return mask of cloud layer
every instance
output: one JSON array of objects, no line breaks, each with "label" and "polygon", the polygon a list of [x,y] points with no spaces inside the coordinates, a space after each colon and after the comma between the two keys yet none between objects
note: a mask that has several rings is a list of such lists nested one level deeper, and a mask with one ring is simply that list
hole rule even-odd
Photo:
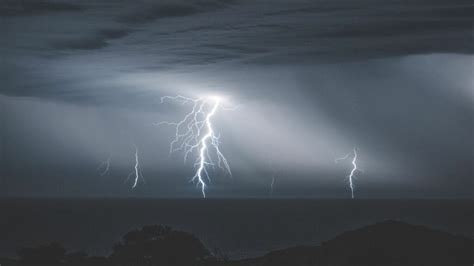
[{"label": "cloud layer", "polygon": [[[182,196],[196,195],[186,181],[193,167],[184,167],[179,156],[167,158],[168,129],[150,127],[154,121],[179,119],[186,110],[170,105],[159,105],[159,98],[164,95],[182,94],[192,97],[216,93],[226,95],[236,104],[242,104],[240,111],[221,114],[216,122],[220,127],[225,149],[238,177],[232,186],[221,179],[215,185],[217,195],[245,195],[266,191],[269,175],[276,170],[269,166],[277,164],[288,189],[282,195],[298,195],[312,189],[315,195],[329,191],[335,196],[344,196],[346,168],[333,165],[333,159],[357,146],[360,150],[364,173],[359,190],[365,196],[424,196],[418,189],[425,188],[430,196],[469,196],[472,153],[468,145],[473,128],[472,57],[472,3],[466,0],[444,1],[389,1],[383,4],[375,0],[351,1],[239,1],[198,0],[192,1],[63,1],[3,1],[0,6],[2,20],[2,84],[0,91],[5,112],[0,115],[4,123],[2,155],[8,167],[7,174],[13,176],[9,190],[11,194],[31,193],[35,189],[29,185],[37,173],[47,175],[42,193],[84,194],[111,191],[120,195],[130,193],[122,185],[122,176],[128,173],[131,142],[137,142],[143,151],[145,170],[152,179],[147,195]],[[114,157],[116,182],[113,188],[99,188],[111,183],[102,180],[98,188],[95,172],[96,165],[111,153]],[[62,191],[54,186],[58,178],[64,178],[68,188]],[[28,165],[35,173],[20,170],[22,165]],[[79,174],[87,177],[76,179],[71,177]]]}]

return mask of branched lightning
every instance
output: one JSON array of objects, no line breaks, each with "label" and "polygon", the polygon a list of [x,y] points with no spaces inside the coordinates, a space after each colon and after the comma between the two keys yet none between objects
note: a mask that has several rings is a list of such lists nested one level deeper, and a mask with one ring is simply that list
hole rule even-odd
[{"label": "branched lightning", "polygon": [[129,180],[132,176],[134,177],[134,181],[132,187],[133,190],[137,185],[140,178],[143,182],[144,180],[140,167],[138,153],[138,147],[135,145],[133,145],[135,149],[135,161],[134,170],[128,175],[127,180]]},{"label": "branched lightning", "polygon": [[[356,176],[355,175],[357,171],[360,171],[357,165],[357,151],[355,147],[353,150],[353,156],[351,161],[352,167],[352,168],[348,177],[350,190],[351,190],[351,197],[354,198],[354,184],[353,180]],[[351,154],[350,153],[345,156],[337,159],[335,159],[335,163],[338,163],[339,161],[348,159]]]},{"label": "branched lightning", "polygon": [[[221,105],[221,98],[217,97],[212,97],[190,98],[179,95],[177,96],[165,96],[161,98],[161,104],[168,100],[177,102],[183,104],[191,104],[192,108],[190,112],[186,114],[182,121],[176,122],[171,122],[165,121],[154,124],[157,125],[170,125],[175,127],[175,137],[171,143],[169,153],[180,151],[184,152],[184,162],[186,162],[189,156],[195,152],[198,154],[194,164],[196,171],[191,181],[196,183],[198,187],[200,186],[203,197],[206,198],[206,190],[207,184],[205,180],[211,182],[210,176],[208,170],[208,165],[213,167],[217,165],[231,176],[232,174],[227,160],[219,149],[219,135],[216,134],[212,124],[212,119],[220,108],[229,110]],[[214,163],[213,158],[217,158],[217,164]],[[210,156],[213,151],[215,156]]]},{"label": "branched lightning", "polygon": [[112,157],[108,157],[107,160],[104,161],[98,166],[97,171],[99,171],[101,176],[108,174],[110,168],[111,158]]}]

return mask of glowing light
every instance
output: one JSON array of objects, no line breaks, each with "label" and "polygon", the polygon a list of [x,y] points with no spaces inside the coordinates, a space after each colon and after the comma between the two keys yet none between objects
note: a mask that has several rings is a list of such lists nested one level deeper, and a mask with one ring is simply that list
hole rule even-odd
[{"label": "glowing light", "polygon": [[[165,121],[154,124],[157,125],[171,125],[175,127],[175,137],[171,143],[169,153],[180,151],[184,152],[184,162],[186,162],[189,156],[197,151],[197,157],[194,164],[196,171],[194,175],[191,179],[192,182],[196,182],[196,185],[201,188],[201,192],[204,198],[206,197],[206,191],[207,185],[206,180],[211,183],[208,167],[217,165],[219,167],[231,176],[232,174],[227,160],[220,150],[219,145],[219,136],[216,134],[212,124],[212,119],[219,109],[225,109],[222,105],[223,98],[215,95],[198,98],[190,98],[179,95],[177,96],[165,96],[161,98],[161,104],[168,100],[183,104],[191,104],[192,108],[190,112],[186,114],[182,120],[178,122],[171,122]],[[214,163],[213,157],[217,159],[217,164]],[[215,153],[211,156],[212,151]]]},{"label": "glowing light", "polygon": [[[354,184],[353,180],[356,176],[356,172],[359,171],[357,164],[357,156],[358,156],[356,148],[354,148],[353,151],[353,156],[351,161],[352,167],[352,168],[348,177],[350,190],[351,190],[351,198],[354,198]],[[339,158],[335,160],[335,163],[337,163],[342,160],[345,160],[349,158],[350,154],[347,154],[346,156]]]},{"label": "glowing light", "polygon": [[108,174],[110,168],[111,158],[112,157],[108,157],[107,160],[104,161],[98,166],[97,171],[100,171],[100,175],[103,176],[107,174]]}]

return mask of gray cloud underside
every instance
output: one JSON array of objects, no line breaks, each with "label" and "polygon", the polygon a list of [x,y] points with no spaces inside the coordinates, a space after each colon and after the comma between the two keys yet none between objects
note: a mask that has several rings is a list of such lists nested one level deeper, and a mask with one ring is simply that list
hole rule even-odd
[{"label": "gray cloud underside", "polygon": [[[472,53],[471,37],[473,6],[469,1],[457,0],[447,3],[432,1],[417,1],[410,3],[399,1],[391,1],[381,5],[373,1],[362,1],[355,3],[351,1],[295,2],[290,5],[281,1],[276,1],[269,4],[259,1],[252,2],[244,1],[146,1],[142,2],[124,1],[116,5],[106,2],[102,5],[84,7],[69,2],[26,2],[25,8],[5,7],[1,10],[14,10],[21,15],[34,15],[44,12],[75,11],[83,10],[87,19],[93,22],[101,12],[107,13],[108,19],[117,22],[117,29],[102,29],[99,22],[97,31],[91,33],[78,31],[71,32],[79,37],[63,38],[52,43],[53,48],[80,50],[101,49],[109,45],[108,40],[124,38],[136,30],[146,28],[157,35],[150,36],[150,43],[160,43],[160,36],[168,34],[196,43],[197,47],[190,45],[185,48],[192,50],[201,45],[219,45],[221,49],[216,49],[219,60],[225,60],[222,51],[233,54],[226,59],[235,59],[234,52],[239,52],[238,57],[254,62],[285,61],[295,57],[314,58],[331,61],[334,57],[355,59],[370,57],[379,57],[428,52],[441,52]],[[237,51],[228,41],[236,41],[243,50]],[[344,45],[348,40],[356,44],[349,48]],[[247,51],[260,51],[257,58],[253,53],[248,54]],[[116,31],[118,34],[108,34],[103,31]],[[202,55],[203,64],[210,60]],[[203,15],[213,18],[206,20]],[[232,48],[226,49],[226,44]]]},{"label": "gray cloud underside", "polygon": [[[30,73],[34,76],[44,71],[46,65],[57,65],[61,58],[90,58],[89,63],[93,64],[95,60],[99,63],[122,59],[127,62],[115,62],[107,68],[106,72],[147,72],[155,70],[173,70],[197,66],[216,66],[220,64],[251,65],[274,65],[335,63],[415,54],[446,53],[473,54],[472,38],[473,4],[465,0],[447,1],[389,1],[383,5],[373,0],[357,1],[295,1],[290,4],[286,1],[274,1],[270,4],[264,1],[103,1],[80,5],[80,1],[42,2],[26,1],[24,10],[36,10],[22,13],[21,21],[18,16],[6,16],[3,47],[5,60],[1,71],[9,77],[2,91],[8,95],[38,96],[40,92],[29,87],[37,86],[43,81],[36,81],[34,85],[28,85],[26,81],[17,81],[17,72]],[[2,10],[12,9],[12,4],[4,4]],[[62,75],[60,82],[65,82],[66,76]]]},{"label": "gray cloud underside", "polygon": [[108,45],[107,41],[110,40],[119,39],[124,37],[131,33],[131,31],[126,29],[103,29],[92,35],[80,38],[64,40],[53,43],[52,47],[59,49],[84,50],[91,50],[103,48]]},{"label": "gray cloud underside", "polygon": [[229,0],[219,0],[217,1],[210,0],[206,1],[154,1],[136,4],[130,1],[125,9],[111,18],[112,21],[117,21],[123,28],[111,29],[100,29],[91,35],[80,38],[60,41],[53,44],[53,47],[59,49],[86,50],[101,49],[108,45],[108,40],[119,39],[125,37],[137,30],[137,26],[144,24],[151,23],[161,19],[172,18],[186,17],[201,13],[213,11],[230,5],[235,1]]},{"label": "gray cloud underside", "polygon": [[59,12],[73,12],[82,11],[83,7],[80,5],[63,1],[50,1],[28,0],[24,0],[20,1],[16,0],[5,0],[0,3],[0,16],[10,17],[15,16],[28,16]]}]

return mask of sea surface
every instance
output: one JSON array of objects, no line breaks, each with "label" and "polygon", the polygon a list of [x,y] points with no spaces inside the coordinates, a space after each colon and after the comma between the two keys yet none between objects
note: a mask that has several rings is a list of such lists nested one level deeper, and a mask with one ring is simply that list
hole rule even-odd
[{"label": "sea surface", "polygon": [[50,241],[59,241],[69,250],[82,250],[94,255],[109,255],[112,247],[126,232],[144,225],[155,224],[164,224],[193,233],[198,237],[212,250],[217,248],[234,258],[257,256],[276,249],[299,245],[316,245],[337,235],[342,232],[389,219],[394,219],[416,224],[427,225],[436,229],[472,237],[474,220],[474,200],[335,200],[294,199],[0,199],[0,256],[13,256],[19,247],[41,244]]}]

